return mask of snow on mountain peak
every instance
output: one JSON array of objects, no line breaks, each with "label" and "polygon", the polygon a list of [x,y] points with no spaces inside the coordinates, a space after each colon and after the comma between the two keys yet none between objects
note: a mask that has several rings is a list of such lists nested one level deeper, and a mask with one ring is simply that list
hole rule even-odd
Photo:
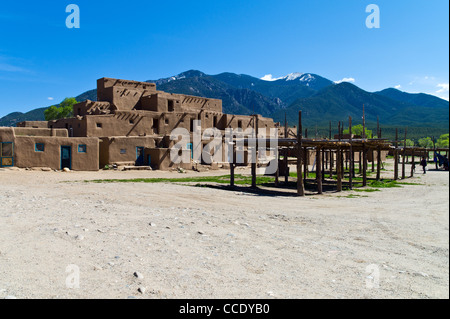
[{"label": "snow on mountain peak", "polygon": [[305,74],[296,72],[294,73],[289,74],[283,78],[286,80],[287,81],[292,81],[302,77]]},{"label": "snow on mountain peak", "polygon": [[309,82],[315,78],[310,74],[295,72],[296,73],[291,73],[285,76],[276,78],[273,77],[272,74],[268,74],[261,78],[261,80],[270,81],[275,81],[279,80],[292,81],[296,80],[304,82]]}]

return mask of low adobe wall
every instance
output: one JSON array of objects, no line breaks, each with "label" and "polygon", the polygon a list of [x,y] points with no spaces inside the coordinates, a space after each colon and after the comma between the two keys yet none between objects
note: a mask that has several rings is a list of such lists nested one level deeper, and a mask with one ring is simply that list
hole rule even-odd
[{"label": "low adobe wall", "polygon": [[[58,170],[62,169],[61,164],[61,146],[71,146],[71,169],[78,171],[97,171],[99,168],[99,161],[98,157],[99,151],[99,142],[97,138],[74,138],[52,137],[19,137],[14,140],[15,146],[14,150],[15,156],[15,166],[23,168],[32,167],[48,167],[52,169]],[[36,152],[36,143],[40,143],[44,144],[44,152]],[[80,145],[86,145],[86,153],[80,153],[78,147]]]}]

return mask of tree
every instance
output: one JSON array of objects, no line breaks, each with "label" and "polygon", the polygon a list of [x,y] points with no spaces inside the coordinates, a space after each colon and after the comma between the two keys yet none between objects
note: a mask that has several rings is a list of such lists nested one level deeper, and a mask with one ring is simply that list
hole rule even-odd
[{"label": "tree", "polygon": [[425,137],[427,138],[423,138],[419,139],[418,144],[420,147],[427,148],[433,148],[434,146],[434,144],[431,138],[429,137]]},{"label": "tree", "polygon": [[437,141],[436,146],[439,148],[449,148],[449,134],[442,134]]},{"label": "tree", "polygon": [[[362,124],[358,124],[358,125],[352,127],[352,134],[360,136],[362,136],[363,129],[363,125]],[[372,138],[372,134],[373,134],[372,130],[368,130],[366,127],[365,132],[366,139],[367,138]],[[345,134],[349,134],[349,129],[346,129],[342,132]]]},{"label": "tree", "polygon": [[410,139],[406,139],[406,146],[415,146],[414,140],[413,142],[411,139]]},{"label": "tree", "polygon": [[71,97],[73,98],[66,98],[58,105],[54,105],[50,107],[46,110],[45,109],[44,114],[46,121],[57,120],[59,119],[68,118],[73,116],[73,105],[77,104],[78,103],[75,98]]}]

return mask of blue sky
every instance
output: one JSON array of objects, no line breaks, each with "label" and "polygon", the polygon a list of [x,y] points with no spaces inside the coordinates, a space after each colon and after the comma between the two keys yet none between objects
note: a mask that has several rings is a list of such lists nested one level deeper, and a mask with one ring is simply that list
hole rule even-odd
[{"label": "blue sky", "polygon": [[[318,0],[274,1],[262,0],[156,1],[74,0],[60,1],[37,1],[3,2],[0,11],[0,117],[17,110],[23,112],[57,103],[69,96],[74,96],[96,87],[96,79],[103,77],[113,77],[141,81],[172,76],[191,69],[197,69],[209,74],[228,72],[251,75],[260,78],[268,74],[275,78],[294,72],[306,72],[315,73],[334,81],[345,79],[368,91],[375,91],[390,87],[397,87],[404,91],[429,93],[448,99],[449,73],[449,4],[447,0]],[[80,29],[66,28],[66,6],[72,3],[80,7]],[[380,29],[366,28],[366,6],[376,3],[380,9]]]}]

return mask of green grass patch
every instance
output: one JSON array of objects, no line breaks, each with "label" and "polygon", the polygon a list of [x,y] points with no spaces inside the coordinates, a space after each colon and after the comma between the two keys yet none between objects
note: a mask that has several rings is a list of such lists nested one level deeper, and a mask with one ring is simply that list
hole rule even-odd
[{"label": "green grass patch", "polygon": [[370,197],[365,195],[352,194],[348,194],[350,195],[342,196],[336,196],[339,198],[361,198]]},{"label": "green grass patch", "polygon": [[361,189],[354,189],[354,191],[359,192],[373,192],[380,191],[379,189],[375,188],[365,188]]},{"label": "green grass patch", "polygon": [[[92,180],[86,180],[83,182],[90,183],[156,183],[197,183],[195,186],[201,187],[201,183],[205,183],[230,184],[230,175],[224,175],[222,176],[192,177],[178,178],[149,178],[127,179],[114,179]],[[247,176],[236,174],[235,177],[235,185],[251,185],[252,180],[251,176]],[[275,181],[274,177],[264,176],[257,176],[256,183],[258,185],[273,183]]]},{"label": "green grass patch", "polygon": [[401,187],[396,180],[383,180],[375,181],[377,180],[372,180],[367,182],[367,186],[374,188],[396,188]]}]

